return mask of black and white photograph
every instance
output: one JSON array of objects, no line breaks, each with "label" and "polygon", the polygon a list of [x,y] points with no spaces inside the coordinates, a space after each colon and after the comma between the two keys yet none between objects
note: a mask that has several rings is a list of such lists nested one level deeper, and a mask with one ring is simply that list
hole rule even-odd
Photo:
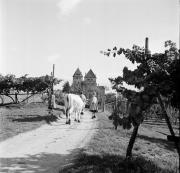
[{"label": "black and white photograph", "polygon": [[180,168],[180,0],[0,0],[0,173],[7,173],[180,173]]}]

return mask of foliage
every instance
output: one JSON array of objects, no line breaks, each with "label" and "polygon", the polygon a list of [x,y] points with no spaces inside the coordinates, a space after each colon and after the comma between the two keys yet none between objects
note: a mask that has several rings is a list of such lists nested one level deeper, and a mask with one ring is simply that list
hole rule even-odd
[{"label": "foliage", "polygon": [[4,94],[6,95],[10,94],[11,90],[14,90],[18,92],[18,93],[22,91],[23,92],[31,92],[33,93],[45,91],[51,84],[53,82],[55,85],[61,82],[62,81],[56,78],[52,79],[52,77],[47,75],[46,76],[36,77],[27,77],[27,75],[21,76],[23,77],[16,78],[15,75],[9,74],[5,76],[1,75],[0,76],[0,94]]},{"label": "foliage", "polygon": [[114,93],[108,93],[105,95],[105,99],[106,105],[108,103],[115,102],[116,96],[116,94]]},{"label": "foliage", "polygon": [[68,81],[64,83],[62,91],[66,93],[69,93],[71,89],[69,82]]},{"label": "foliage", "polygon": [[[137,68],[132,71],[125,67],[124,66],[123,72],[123,76],[119,76],[116,78],[110,78],[110,80],[116,90],[122,92],[125,97],[131,102],[139,102],[137,97],[144,97],[149,103],[153,104],[153,98],[157,97],[157,93],[159,93],[163,96],[167,98],[171,101],[172,105],[178,107],[180,104],[180,92],[178,89],[180,87],[177,81],[180,80],[180,66],[179,53],[177,47],[176,49],[176,44],[171,41],[165,41],[165,48],[167,48],[164,53],[156,53],[151,55],[148,51],[146,55],[145,49],[135,45],[132,48],[132,50],[128,49],[114,47],[112,50],[110,48],[102,54],[109,56],[112,54],[114,58],[118,55],[124,54],[126,58],[132,62],[137,64]],[[137,92],[126,89],[123,85],[123,81],[129,85],[133,85],[139,89],[140,89],[140,92]],[[144,107],[149,108],[147,105]]]},{"label": "foliage", "polygon": [[6,94],[10,93],[11,88],[14,88],[15,84],[15,80],[16,80],[14,75],[8,74],[10,75],[2,76],[4,75],[0,75],[0,91],[1,95],[2,93]]},{"label": "foliage", "polygon": [[178,125],[179,111],[178,109],[173,107],[169,105],[166,107],[166,111],[167,111],[170,118],[171,123],[177,125]]},{"label": "foliage", "polygon": [[[126,67],[124,67],[123,72],[123,76],[119,76],[116,78],[110,78],[111,83],[113,84],[113,88],[120,92],[127,98],[129,102],[128,113],[128,117],[123,117],[123,121],[119,124],[128,129],[131,127],[131,123],[134,127],[133,132],[131,136],[127,150],[126,156],[131,158],[131,151],[134,144],[135,140],[138,130],[139,125],[143,122],[144,116],[147,110],[156,102],[157,97],[161,107],[170,131],[172,136],[175,135],[163,104],[161,96],[168,99],[174,107],[180,108],[180,93],[179,89],[180,85],[178,81],[180,78],[180,65],[179,52],[177,48],[176,49],[176,44],[171,41],[165,41],[165,47],[166,49],[164,53],[156,53],[151,55],[147,49],[135,45],[130,49],[119,48],[115,47],[106,51],[102,51],[100,52],[107,56],[113,55],[114,58],[118,55],[124,54],[125,57],[133,63],[137,63],[137,68],[134,70],[130,70]],[[140,90],[139,92],[133,91],[126,89],[123,85],[124,82],[129,85],[133,85]],[[178,154],[180,154],[179,144],[175,142],[175,145],[178,151]],[[112,116],[117,116],[117,110],[115,109]]]},{"label": "foliage", "polygon": [[161,108],[159,104],[153,104],[153,106],[152,104],[150,108],[145,115],[145,118],[147,119],[151,118],[150,119],[154,118],[158,119],[162,119],[163,117]]}]

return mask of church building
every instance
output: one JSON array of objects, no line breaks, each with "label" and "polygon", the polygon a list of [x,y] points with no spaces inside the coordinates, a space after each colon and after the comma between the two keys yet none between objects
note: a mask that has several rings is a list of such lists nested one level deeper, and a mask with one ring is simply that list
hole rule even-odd
[{"label": "church building", "polygon": [[72,92],[78,94],[79,94],[82,90],[88,100],[89,99],[92,97],[93,92],[96,92],[98,100],[101,101],[104,99],[105,93],[105,88],[106,87],[97,85],[96,79],[97,79],[95,74],[94,73],[91,69],[87,72],[83,78],[83,76],[79,68],[78,67],[73,76],[73,80],[72,84],[71,89]]}]

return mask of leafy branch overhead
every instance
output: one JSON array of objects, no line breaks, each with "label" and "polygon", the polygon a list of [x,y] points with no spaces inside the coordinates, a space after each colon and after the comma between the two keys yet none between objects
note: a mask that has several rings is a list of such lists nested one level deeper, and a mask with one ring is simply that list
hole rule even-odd
[{"label": "leafy branch overhead", "polygon": [[151,90],[156,90],[166,95],[169,94],[167,93],[172,94],[171,87],[176,85],[177,82],[174,81],[174,77],[171,75],[175,75],[177,72],[179,65],[178,66],[179,60],[179,52],[177,48],[176,49],[176,44],[171,41],[166,41],[165,43],[165,47],[167,50],[166,49],[164,53],[159,53],[151,54],[150,51],[146,50],[136,45],[133,45],[132,49],[127,49],[114,47],[113,49],[107,49],[107,51],[102,51],[100,52],[107,56],[111,56],[115,57],[122,54],[129,60],[134,64],[134,63],[138,64],[136,69],[132,71],[130,70],[126,67],[124,67],[123,72],[123,76],[119,76],[116,78],[110,78],[111,83],[112,83],[115,88],[122,88],[123,86],[123,82],[127,83],[129,85],[133,85],[139,89],[142,88],[151,88]]}]

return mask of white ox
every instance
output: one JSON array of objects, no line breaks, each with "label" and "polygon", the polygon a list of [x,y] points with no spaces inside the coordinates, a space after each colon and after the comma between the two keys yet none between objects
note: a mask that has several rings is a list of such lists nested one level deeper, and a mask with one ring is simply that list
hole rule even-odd
[{"label": "white ox", "polygon": [[70,124],[71,122],[71,117],[72,113],[75,113],[75,121],[76,121],[80,122],[80,118],[82,110],[84,107],[84,103],[79,95],[71,94],[66,94],[64,98],[65,107],[66,117],[66,124]]}]

